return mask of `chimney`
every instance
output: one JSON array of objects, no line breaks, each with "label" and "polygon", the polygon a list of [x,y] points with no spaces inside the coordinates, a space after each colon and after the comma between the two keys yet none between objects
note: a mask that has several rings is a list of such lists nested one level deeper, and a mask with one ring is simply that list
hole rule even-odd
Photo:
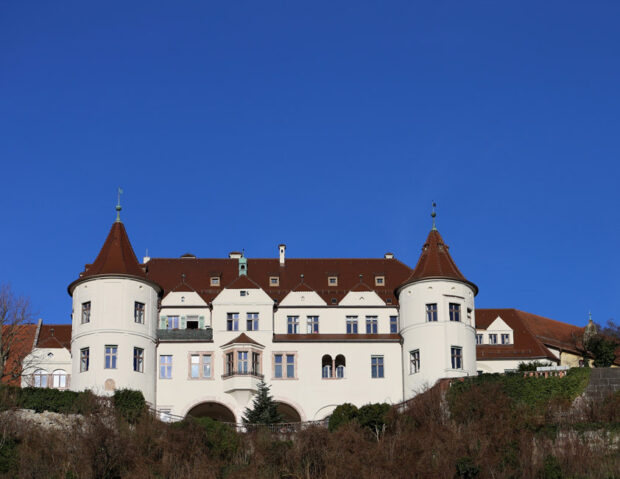
[{"label": "chimney", "polygon": [[143,264],[146,264],[151,259],[148,253],[148,249],[146,249],[146,252],[144,257],[143,258]]},{"label": "chimney", "polygon": [[279,247],[279,263],[281,267],[285,266],[285,257],[286,245],[284,244],[280,244]]},{"label": "chimney", "polygon": [[394,258],[394,254],[390,252],[388,252],[384,254],[384,258],[387,259],[392,259]]},{"label": "chimney", "polygon": [[229,258],[232,259],[238,259],[242,257],[242,253],[233,251],[229,253]]}]

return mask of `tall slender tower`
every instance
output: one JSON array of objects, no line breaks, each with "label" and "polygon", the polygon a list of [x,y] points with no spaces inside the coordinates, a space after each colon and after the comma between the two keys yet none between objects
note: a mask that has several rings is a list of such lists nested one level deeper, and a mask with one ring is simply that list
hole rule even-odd
[{"label": "tall slender tower", "polygon": [[428,386],[432,386],[440,378],[476,375],[476,347],[474,298],[478,291],[478,287],[464,277],[449,254],[449,250],[435,226],[435,213],[433,209],[433,226],[424,244],[417,264],[412,274],[396,291],[400,306],[400,320],[403,343],[404,399],[411,398]]},{"label": "tall slender tower", "polygon": [[67,287],[73,301],[71,350],[72,354],[72,372],[71,389],[76,390],[90,389],[97,394],[112,394],[115,389],[128,388],[141,390],[147,402],[155,405],[156,373],[156,336],[158,305],[158,297],[161,287],[148,279],[144,267],[138,262],[120,217],[120,200],[117,206],[117,217],[94,263],[86,266],[80,277]]}]

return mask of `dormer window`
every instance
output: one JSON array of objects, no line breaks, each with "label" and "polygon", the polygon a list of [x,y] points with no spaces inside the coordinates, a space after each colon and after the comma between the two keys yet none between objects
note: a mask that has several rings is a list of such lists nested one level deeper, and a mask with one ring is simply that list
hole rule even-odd
[{"label": "dormer window", "polygon": [[336,276],[329,276],[328,279],[328,286],[337,286],[338,284],[338,277]]},{"label": "dormer window", "polygon": [[385,277],[383,276],[375,276],[375,286],[384,286],[385,284]]},{"label": "dormer window", "polygon": [[271,287],[275,287],[279,286],[279,277],[277,276],[271,276],[269,279],[269,284]]},{"label": "dormer window", "polygon": [[210,281],[210,286],[220,287],[220,277],[218,276],[211,276]]}]

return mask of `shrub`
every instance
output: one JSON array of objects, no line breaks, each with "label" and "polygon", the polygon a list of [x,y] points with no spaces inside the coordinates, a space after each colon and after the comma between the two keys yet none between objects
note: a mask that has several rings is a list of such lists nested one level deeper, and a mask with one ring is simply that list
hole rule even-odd
[{"label": "shrub", "polygon": [[475,464],[473,460],[470,457],[466,456],[457,460],[456,465],[456,471],[455,478],[462,479],[472,479],[478,477],[480,471],[480,467]]},{"label": "shrub", "polygon": [[545,367],[552,366],[552,362],[543,362],[539,361],[535,360],[537,361],[527,362],[520,362],[518,366],[518,371],[522,372],[529,371],[536,371],[538,367]]},{"label": "shrub", "polygon": [[360,408],[357,416],[357,420],[362,427],[370,430],[378,438],[381,433],[385,430],[386,424],[386,417],[391,408],[390,404],[384,403],[366,404]]},{"label": "shrub", "polygon": [[19,460],[17,443],[14,439],[8,438],[0,438],[0,473],[9,475],[9,477],[16,477],[16,473],[18,469]]},{"label": "shrub", "polygon": [[198,418],[191,418],[187,420],[202,429],[204,433],[204,441],[211,454],[229,463],[236,455],[239,450],[241,443],[240,437],[235,430],[228,425],[214,420],[207,417],[202,417]]},{"label": "shrub", "polygon": [[329,419],[328,428],[330,432],[334,431],[344,424],[354,421],[357,417],[359,412],[358,408],[354,405],[349,403],[345,403],[336,407]]},{"label": "shrub", "polygon": [[146,403],[143,395],[141,391],[126,389],[119,389],[114,391],[113,402],[116,411],[119,415],[130,423],[136,423],[146,410]]}]

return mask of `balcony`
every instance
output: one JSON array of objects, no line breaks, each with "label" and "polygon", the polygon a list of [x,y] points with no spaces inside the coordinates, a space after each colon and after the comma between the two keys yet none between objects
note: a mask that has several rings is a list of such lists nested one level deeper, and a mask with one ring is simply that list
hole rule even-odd
[{"label": "balcony", "polygon": [[254,392],[258,390],[258,384],[263,380],[264,376],[256,371],[234,371],[222,375],[222,379],[224,380],[224,392],[229,393],[235,391],[252,391]]},{"label": "balcony", "polygon": [[213,332],[211,328],[207,328],[203,329],[157,329],[157,337],[159,341],[164,342],[212,342],[213,338]]}]

